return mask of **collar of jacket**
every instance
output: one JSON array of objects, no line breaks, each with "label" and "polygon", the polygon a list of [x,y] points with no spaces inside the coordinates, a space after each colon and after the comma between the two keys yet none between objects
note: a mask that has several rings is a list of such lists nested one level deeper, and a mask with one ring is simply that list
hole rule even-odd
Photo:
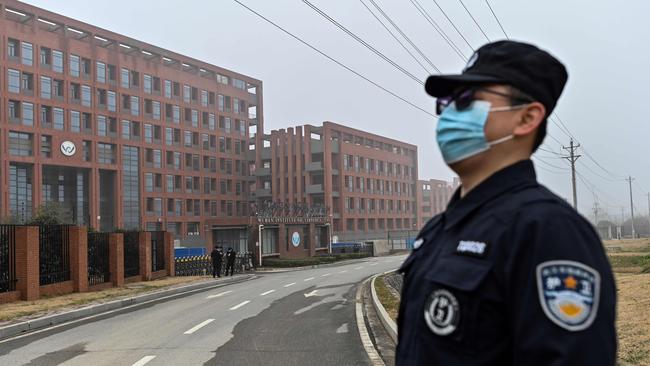
[{"label": "collar of jacket", "polygon": [[447,230],[459,223],[465,218],[477,209],[489,201],[494,199],[503,194],[521,186],[537,184],[535,169],[531,160],[527,159],[513,164],[496,172],[482,182],[465,196],[461,198],[460,195],[461,188],[459,187],[454,194],[444,214],[445,222],[444,230]]}]

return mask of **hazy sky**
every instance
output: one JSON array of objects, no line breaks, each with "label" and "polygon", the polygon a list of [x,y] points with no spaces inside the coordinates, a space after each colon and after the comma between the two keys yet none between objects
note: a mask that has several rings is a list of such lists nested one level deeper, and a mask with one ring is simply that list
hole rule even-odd
[{"label": "hazy sky", "polygon": [[[264,114],[266,130],[308,123],[316,124],[328,120],[418,145],[420,177],[450,179],[454,174],[443,164],[435,139],[435,119],[398,100],[345,70],[255,16],[231,0],[203,1],[85,1],[77,0],[27,2],[116,32],[261,79],[264,84]],[[587,184],[578,181],[579,211],[591,216],[595,192],[598,202],[615,220],[620,219],[622,206],[630,214],[629,192],[624,177],[631,174],[636,180],[633,186],[636,213],[647,214],[650,177],[646,158],[650,153],[649,96],[650,28],[647,24],[650,2],[642,0],[614,1],[596,0],[562,1],[558,0],[536,1],[490,0],[491,4],[510,38],[531,42],[549,51],[565,63],[569,72],[569,82],[555,111],[586,150],[607,172],[590,160],[583,149],[577,167]],[[424,93],[423,87],[388,64],[327,22],[300,0],[241,0],[246,4],[367,77],[432,113],[434,101]],[[311,0],[314,4],[421,80],[428,75],[369,13],[360,0]],[[465,63],[441,37],[408,0],[375,0],[443,73],[459,72]],[[551,166],[537,161],[539,180],[564,198],[571,199],[571,179],[567,161],[550,152],[541,151],[537,156]],[[474,49],[487,41],[457,0],[436,0]],[[491,40],[505,38],[484,0],[463,0]],[[468,58],[472,51],[446,19],[433,0],[418,0]],[[570,138],[551,122],[549,133],[567,146]],[[548,137],[543,149],[564,153],[559,143]]]}]

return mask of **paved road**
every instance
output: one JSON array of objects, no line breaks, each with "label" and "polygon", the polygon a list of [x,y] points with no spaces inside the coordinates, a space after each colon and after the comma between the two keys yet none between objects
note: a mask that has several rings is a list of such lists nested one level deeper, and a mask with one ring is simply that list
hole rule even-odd
[{"label": "paved road", "polygon": [[395,256],[370,259],[345,265],[264,275],[256,279],[211,290],[99,320],[43,332],[16,339],[0,342],[0,365],[56,365],[77,366],[125,365],[129,366],[184,365],[368,365],[369,361],[359,338],[355,315],[355,298],[356,284],[372,274],[397,268],[406,256]]}]

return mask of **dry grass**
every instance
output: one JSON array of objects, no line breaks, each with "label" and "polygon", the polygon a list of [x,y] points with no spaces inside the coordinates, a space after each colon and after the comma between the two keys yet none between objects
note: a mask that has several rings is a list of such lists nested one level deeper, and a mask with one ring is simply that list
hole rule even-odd
[{"label": "dry grass", "polygon": [[631,365],[650,366],[650,274],[642,274],[616,273],[617,284],[618,288],[618,319],[617,323],[619,342],[619,358]]},{"label": "dry grass", "polygon": [[399,298],[387,285],[384,280],[385,276],[381,276],[376,279],[375,284],[375,289],[379,300],[391,318],[396,321],[399,309],[399,305],[400,303]]},{"label": "dry grass", "polygon": [[8,323],[47,315],[58,312],[69,310],[93,303],[101,303],[132,296],[165,288],[169,288],[187,284],[192,282],[205,281],[206,277],[171,277],[152,281],[131,283],[119,288],[112,288],[100,291],[83,293],[76,293],[39,299],[35,301],[21,301],[4,304],[0,304],[0,325],[4,325]]},{"label": "dry grass", "polygon": [[650,272],[650,239],[628,239],[604,241],[604,245],[607,251],[616,278],[618,293],[618,308],[617,327],[619,342],[619,359],[622,365],[650,366]]}]

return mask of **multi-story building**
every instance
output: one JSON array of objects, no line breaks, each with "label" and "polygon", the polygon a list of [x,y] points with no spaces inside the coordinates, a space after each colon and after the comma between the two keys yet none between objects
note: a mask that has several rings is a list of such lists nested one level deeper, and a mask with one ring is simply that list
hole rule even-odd
[{"label": "multi-story building", "polygon": [[416,200],[417,164],[417,146],[351,128],[331,122],[325,122],[320,126],[307,125],[273,131],[263,137],[259,165],[255,171],[259,185],[254,193],[258,202],[270,201],[288,204],[304,203],[311,207],[318,206],[328,207],[331,217],[332,234],[335,240],[342,241],[378,238],[386,238],[387,231],[413,229],[417,224]]},{"label": "multi-story building", "polygon": [[103,230],[122,228],[166,229],[184,242],[219,243],[245,250],[248,237],[249,209],[250,166],[255,166],[257,156],[250,147],[263,129],[262,81],[23,3],[7,0],[0,3],[0,21],[2,52],[0,59],[2,73],[0,135],[0,216],[26,222],[43,203],[59,202],[69,214],[73,222]]},{"label": "multi-story building", "polygon": [[442,180],[433,179],[427,180],[418,180],[417,185],[418,219],[418,228],[423,227],[429,219],[445,210],[449,201],[459,184],[458,178],[454,178],[453,182],[449,182]]}]

